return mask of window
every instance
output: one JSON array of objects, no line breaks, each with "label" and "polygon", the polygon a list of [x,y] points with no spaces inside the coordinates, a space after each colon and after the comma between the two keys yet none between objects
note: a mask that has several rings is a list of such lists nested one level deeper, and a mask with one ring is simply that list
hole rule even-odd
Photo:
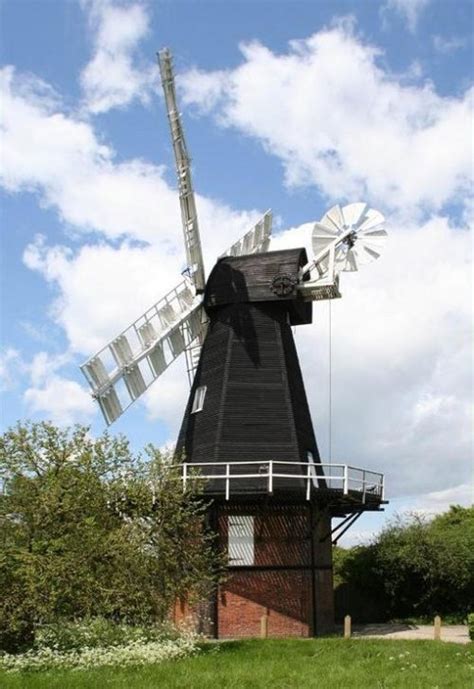
[{"label": "window", "polygon": [[254,517],[246,515],[229,515],[228,520],[228,550],[229,566],[250,565],[254,565]]},{"label": "window", "polygon": [[200,411],[203,409],[204,403],[207,387],[205,386],[201,386],[196,389],[194,397],[192,406],[191,413],[195,413]]}]

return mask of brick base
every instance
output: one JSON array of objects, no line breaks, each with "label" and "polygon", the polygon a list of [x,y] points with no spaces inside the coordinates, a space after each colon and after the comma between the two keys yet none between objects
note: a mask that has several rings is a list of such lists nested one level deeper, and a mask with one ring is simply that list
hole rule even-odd
[{"label": "brick base", "polygon": [[268,636],[282,636],[306,637],[311,635],[310,626],[310,575],[305,572],[283,571],[253,572],[249,571],[233,575],[220,589],[218,597],[218,634],[220,638],[238,638],[260,636],[261,617],[268,614]]},{"label": "brick base", "polygon": [[194,620],[194,625],[200,632],[220,638],[240,638],[261,636],[261,616],[268,615],[268,635],[272,637],[309,637],[332,632],[334,620],[334,602],[332,572],[332,550],[330,534],[330,518],[306,506],[266,506],[262,508],[251,506],[226,506],[220,508],[214,518],[223,550],[227,549],[227,522],[229,514],[253,514],[255,521],[255,568],[229,567],[227,580],[220,586],[213,600],[192,609],[184,602],[174,605],[173,618],[176,623]]}]

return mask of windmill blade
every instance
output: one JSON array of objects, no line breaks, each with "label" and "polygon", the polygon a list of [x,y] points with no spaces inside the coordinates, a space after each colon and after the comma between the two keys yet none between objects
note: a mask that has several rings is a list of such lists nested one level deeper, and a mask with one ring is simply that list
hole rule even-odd
[{"label": "windmill blade", "polygon": [[384,216],[380,212],[370,208],[363,201],[341,207],[336,205],[326,212],[321,221],[314,224],[312,236],[313,258],[309,263],[301,268],[299,275],[300,281],[298,289],[303,298],[312,300],[336,298],[341,296],[338,285],[338,273],[342,271],[351,272],[358,271],[360,267],[377,259],[381,255],[387,236],[384,226],[385,222]]},{"label": "windmill blade", "polygon": [[358,269],[357,253],[353,248],[345,252],[345,256],[341,251],[341,259],[339,260],[337,254],[335,259],[336,266],[341,265],[341,269],[346,272],[356,272]]},{"label": "windmill blade", "polygon": [[272,213],[269,209],[251,230],[250,230],[240,239],[218,257],[221,258],[228,256],[239,256],[266,252],[269,249],[272,226]]},{"label": "windmill blade", "polygon": [[205,285],[205,276],[197,213],[192,181],[190,165],[190,159],[188,155],[179,112],[177,108],[174,76],[171,53],[167,48],[158,52],[158,60],[171,134],[176,165],[185,249],[189,273],[197,292],[203,293]]},{"label": "windmill blade", "polygon": [[334,227],[330,227],[322,222],[314,224],[312,236],[312,246],[315,257],[317,256],[329,246],[334,241],[338,234],[338,230]]},{"label": "windmill blade", "polygon": [[369,209],[366,214],[366,218],[359,227],[358,231],[361,234],[372,233],[376,233],[378,230],[383,228],[385,221],[384,216],[378,211],[373,209]]},{"label": "windmill blade", "polygon": [[363,202],[358,202],[341,207],[336,205],[327,212],[319,223],[315,223],[313,231],[312,241],[315,258],[311,266],[316,265],[321,276],[328,270],[329,262],[329,252],[334,250],[334,267],[336,272],[340,271],[355,272],[361,266],[376,260],[380,255],[387,237],[387,233],[384,228],[385,221],[384,217],[380,212],[370,208]]},{"label": "windmill blade", "polygon": [[209,322],[206,314],[203,308],[192,313],[187,322],[189,329],[189,344],[185,347],[186,364],[189,386],[191,389],[194,378],[199,362],[203,343],[206,335]]},{"label": "windmill blade", "polygon": [[354,272],[358,271],[361,267],[370,263],[380,257],[381,252],[379,247],[375,246],[371,243],[363,241],[361,237],[352,248],[348,248],[346,245],[342,244],[337,247],[335,251],[335,271]]},{"label": "windmill blade", "polygon": [[329,228],[333,228],[338,231],[344,226],[344,218],[341,207],[338,205],[334,205],[330,210],[326,212],[321,221],[321,225],[322,224]]},{"label": "windmill blade", "polygon": [[367,204],[363,202],[358,202],[347,205],[342,209],[342,213],[344,220],[344,229],[351,227],[354,229],[358,229],[361,223],[365,220],[366,216],[366,212],[368,208]]},{"label": "windmill blade", "polygon": [[201,299],[196,296],[187,279],[148,310],[110,343],[80,367],[92,389],[92,395],[98,402],[107,424],[113,423],[168,367],[183,351],[202,340],[206,318]]},{"label": "windmill blade", "polygon": [[366,220],[361,224],[357,232],[358,244],[364,248],[365,252],[371,257],[368,262],[378,258],[383,249],[387,239],[387,233],[384,228],[385,220],[381,213],[372,209],[369,209]]}]

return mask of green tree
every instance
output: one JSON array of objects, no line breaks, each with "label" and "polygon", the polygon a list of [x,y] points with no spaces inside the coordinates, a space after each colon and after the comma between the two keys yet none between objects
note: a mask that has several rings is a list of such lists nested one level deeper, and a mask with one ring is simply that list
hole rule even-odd
[{"label": "green tree", "polygon": [[466,615],[474,606],[474,508],[452,506],[449,511],[430,520],[414,513],[407,518],[399,518],[383,531],[377,541],[376,574],[383,581],[389,604],[389,613],[394,616],[449,614]]},{"label": "green tree", "polygon": [[376,572],[377,550],[376,544],[356,546],[348,549],[339,547],[334,548],[334,577],[336,617],[340,622],[346,614],[350,614],[357,623],[381,622],[386,620],[388,603],[383,580]]},{"label": "green tree", "polygon": [[149,445],[142,456],[134,456],[124,437],[112,437],[105,433],[97,439],[91,438],[86,426],[63,430],[49,423],[25,423],[8,430],[0,439],[0,479],[2,490],[0,505],[0,646],[10,649],[31,641],[35,626],[64,618],[73,619],[99,615],[133,623],[146,623],[164,619],[176,598],[186,596],[198,599],[206,596],[220,573],[220,562],[213,545],[213,537],[205,528],[206,505],[197,498],[191,483],[183,493],[181,480],[172,459]]},{"label": "green tree", "polygon": [[349,613],[358,621],[377,621],[392,618],[421,617],[431,617],[436,614],[463,617],[474,608],[474,508],[452,506],[449,511],[432,519],[416,514],[400,516],[393,520],[371,544],[348,549],[335,548],[335,574],[336,602],[339,616]]}]

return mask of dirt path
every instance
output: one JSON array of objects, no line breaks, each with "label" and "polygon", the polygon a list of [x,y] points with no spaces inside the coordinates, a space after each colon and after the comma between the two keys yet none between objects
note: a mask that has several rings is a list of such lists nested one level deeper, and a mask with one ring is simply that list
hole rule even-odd
[{"label": "dirt path", "polygon": [[[430,625],[387,624],[371,624],[373,625],[353,626],[353,638],[376,638],[399,639],[434,639],[434,628]],[[466,644],[470,642],[467,625],[450,625],[441,627],[441,639],[442,641]]]}]

